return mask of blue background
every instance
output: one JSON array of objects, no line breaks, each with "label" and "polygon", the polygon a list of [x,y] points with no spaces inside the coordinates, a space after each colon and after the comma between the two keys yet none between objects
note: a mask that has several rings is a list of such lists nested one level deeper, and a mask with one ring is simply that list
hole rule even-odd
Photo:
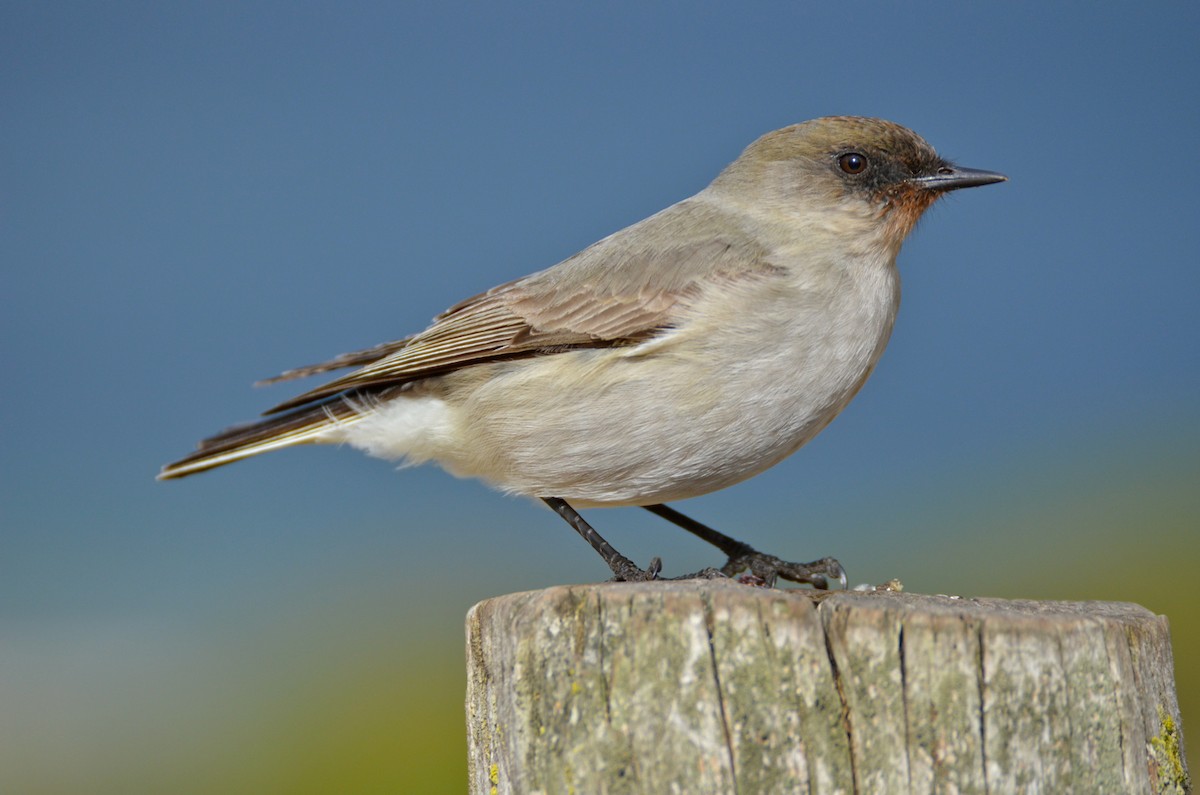
[{"label": "blue background", "polygon": [[[1171,617],[1186,730],[1200,721],[1200,614],[1193,588],[1200,552],[1200,260],[1199,8],[1197,4],[597,4],[256,4],[6,3],[0,10],[0,330],[5,367],[0,464],[0,788],[7,791],[196,792],[463,790],[461,620],[469,605],[489,595],[604,577],[601,561],[552,513],[429,468],[403,471],[339,448],[291,450],[177,483],[155,483],[157,466],[190,451],[195,441],[289,396],[288,386],[251,392],[254,379],[420,330],[438,310],[494,284],[552,264],[605,235],[699,190],[761,132],[825,114],[876,115],[909,125],[961,164],[1006,172],[1009,184],[954,194],[928,214],[899,257],[905,296],[892,343],[873,379],[840,419],[797,456],[750,482],[678,507],[763,548],[794,559],[836,555],[857,583],[899,578],[914,592],[1138,601]],[[617,547],[640,562],[662,554],[670,574],[717,562],[709,549],[641,510],[588,514]]]}]

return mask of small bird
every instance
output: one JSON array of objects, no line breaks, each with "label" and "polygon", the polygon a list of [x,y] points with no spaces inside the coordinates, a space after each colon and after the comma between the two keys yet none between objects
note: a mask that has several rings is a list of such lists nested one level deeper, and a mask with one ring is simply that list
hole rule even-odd
[{"label": "small bird", "polygon": [[614,549],[577,511],[575,507],[642,506],[720,548],[729,561],[686,577],[737,576],[753,584],[773,585],[777,577],[826,589],[830,579],[846,582],[844,568],[832,558],[796,564],[762,553],[663,504],[734,485],[777,464],[819,433],[862,388],[889,340],[901,295],[896,255],[923,212],[947,191],[1005,181],[1001,174],[955,166],[910,129],[878,118],[825,117],[775,130],[756,140],[701,192],[601,240],[555,266],[493,288],[449,308],[416,335],[282,373],[265,384],[346,368],[355,370],[265,411],[265,419],[202,440],[196,452],[162,469],[159,479],[179,478],[272,450],[307,443],[344,444],[410,465],[433,461],[454,475],[479,478],[504,492],[542,499],[602,555],[617,581],[659,579],[661,559],[642,569]]}]

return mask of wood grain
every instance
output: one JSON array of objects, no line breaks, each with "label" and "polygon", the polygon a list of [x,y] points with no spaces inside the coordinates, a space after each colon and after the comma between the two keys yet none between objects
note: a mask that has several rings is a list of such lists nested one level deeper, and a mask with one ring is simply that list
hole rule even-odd
[{"label": "wood grain", "polygon": [[471,793],[1188,793],[1167,620],[1133,604],[1008,601],[904,594],[762,590],[727,581],[566,586],[490,599],[473,607],[467,620],[468,683],[467,708]]}]

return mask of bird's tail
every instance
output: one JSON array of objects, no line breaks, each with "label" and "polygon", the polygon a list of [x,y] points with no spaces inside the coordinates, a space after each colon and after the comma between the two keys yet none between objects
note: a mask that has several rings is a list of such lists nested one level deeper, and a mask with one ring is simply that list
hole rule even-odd
[{"label": "bird's tail", "polygon": [[162,480],[179,478],[227,464],[272,450],[308,443],[338,443],[345,437],[342,429],[358,420],[361,415],[352,402],[338,399],[285,414],[230,428],[199,443],[197,451],[186,457],[163,467],[157,478]]}]

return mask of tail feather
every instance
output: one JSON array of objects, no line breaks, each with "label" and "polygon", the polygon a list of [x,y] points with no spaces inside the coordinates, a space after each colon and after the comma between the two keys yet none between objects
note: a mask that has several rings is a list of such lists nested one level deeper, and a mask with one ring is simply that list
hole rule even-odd
[{"label": "tail feather", "polygon": [[200,442],[195,453],[163,467],[156,479],[163,480],[180,478],[273,450],[300,444],[336,441],[335,433],[337,428],[356,421],[361,416],[352,403],[340,398],[298,410],[291,413],[233,427]]}]

